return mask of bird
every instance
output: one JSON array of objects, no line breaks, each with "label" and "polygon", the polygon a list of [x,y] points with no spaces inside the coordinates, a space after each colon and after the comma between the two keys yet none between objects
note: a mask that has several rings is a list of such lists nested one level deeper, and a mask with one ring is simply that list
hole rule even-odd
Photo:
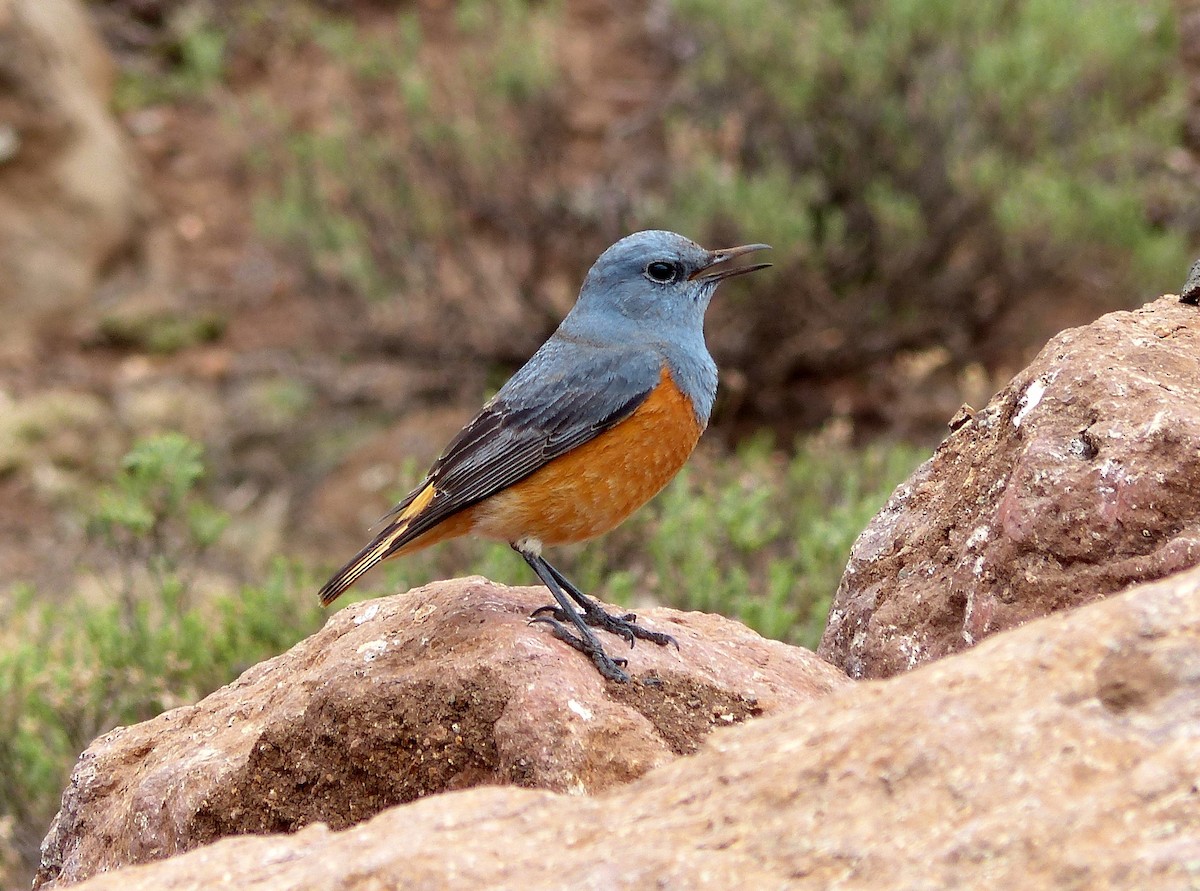
[{"label": "bird", "polygon": [[450,442],[419,485],[381,519],[381,531],[319,590],[320,603],[326,607],[377,564],[465,534],[506,542],[525,560],[556,601],[533,612],[528,621],[547,625],[554,636],[589,657],[604,679],[628,683],[627,660],[610,657],[591,628],[607,629],[632,645],[638,640],[679,647],[673,636],[641,627],[635,614],[612,615],[577,587],[541,555],[544,547],[587,540],[613,529],[665,487],[686,462],[708,424],[717,389],[718,371],[704,339],[704,315],[720,282],[769,267],[770,263],[725,266],[730,260],[771,247],[760,242],[712,251],[673,231],[651,230],[632,233],[605,249],[586,274],[576,302],[550,337]]}]

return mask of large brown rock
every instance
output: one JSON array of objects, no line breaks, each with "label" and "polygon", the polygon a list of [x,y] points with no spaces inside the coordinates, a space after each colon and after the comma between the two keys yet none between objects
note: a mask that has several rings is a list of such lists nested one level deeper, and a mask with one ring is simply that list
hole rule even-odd
[{"label": "large brown rock", "polygon": [[973,645],[988,635],[1060,609],[1086,603],[1200,563],[1200,312],[1169,295],[1136,311],[1108,314],[1089,326],[1065,331],[1050,341],[1033,363],[943,442],[931,459],[900,487],[855,543],[818,652],[856,677],[885,677]]},{"label": "large brown rock", "polygon": [[486,783],[531,786],[576,795],[603,791],[693,750],[712,729],[807,701],[850,683],[842,673],[807,651],[764,639],[737,623],[717,616],[663,609],[646,610],[642,622],[676,636],[680,650],[642,643],[631,651],[607,634],[608,647],[627,656],[634,684],[606,683],[588,660],[525,619],[549,597],[543,588],[506,589],[478,577],[431,585],[402,595],[360,603],[334,614],[323,630],[198,703],[133,727],[117,729],[94,742],[76,767],[44,847],[37,883],[71,883],[115,867],[167,857],[228,835],[290,831],[320,820],[335,828],[349,827],[400,801]]},{"label": "large brown rock", "polygon": [[89,298],[100,272],[131,244],[145,212],[134,156],[108,108],[116,71],[83,6],[75,0],[0,0],[0,269],[0,306],[4,307],[5,323],[0,331],[0,354],[29,352],[28,337],[53,323],[61,323]]},{"label": "large brown rock", "polygon": [[991,639],[971,651],[886,681],[862,683],[775,716],[716,733],[704,749],[600,797],[580,798],[520,789],[471,789],[391,809],[342,834],[317,825],[291,836],[232,839],[161,863],[94,878],[80,890],[411,888],[885,888],[1156,889],[1196,887],[1200,880],[1200,795],[1197,791],[1197,741],[1200,737],[1200,571],[1192,571],[1079,610],[1059,614]]}]

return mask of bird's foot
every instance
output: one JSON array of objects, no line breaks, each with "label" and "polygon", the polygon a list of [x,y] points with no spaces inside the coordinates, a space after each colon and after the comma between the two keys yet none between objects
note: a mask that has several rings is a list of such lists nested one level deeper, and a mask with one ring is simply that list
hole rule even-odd
[{"label": "bird's foot", "polygon": [[[670,644],[679,649],[678,641],[669,634],[649,630],[637,624],[637,616],[633,613],[627,613],[618,616],[607,613],[590,597],[583,604],[583,619],[588,625],[608,631],[626,640],[632,648],[637,639],[646,640],[662,646]],[[560,623],[570,620],[562,608],[555,605],[548,605],[536,609],[531,615],[531,619],[552,616]]]},{"label": "bird's foot", "polygon": [[620,683],[627,683],[630,679],[628,674],[622,670],[627,664],[627,659],[609,657],[595,637],[577,636],[571,632],[556,615],[546,614],[546,610],[552,613],[561,613],[560,609],[555,607],[537,609],[529,618],[529,623],[538,623],[547,625],[555,637],[583,653],[589,657],[602,675],[607,679]]}]

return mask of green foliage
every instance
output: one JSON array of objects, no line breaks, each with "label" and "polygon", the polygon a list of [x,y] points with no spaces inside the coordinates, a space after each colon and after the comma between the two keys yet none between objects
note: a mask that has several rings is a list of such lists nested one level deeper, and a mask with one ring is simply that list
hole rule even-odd
[{"label": "green foliage", "polygon": [[251,126],[262,133],[252,162],[267,186],[255,197],[255,226],[266,238],[292,248],[314,277],[377,299],[401,291],[430,291],[436,257],[432,246],[463,232],[473,204],[494,202],[498,188],[521,158],[520,147],[511,136],[520,109],[551,88],[556,73],[547,24],[556,13],[552,5],[533,6],[519,0],[498,3],[462,3],[455,6],[454,23],[466,46],[451,69],[432,63],[418,12],[407,8],[398,13],[393,27],[383,30],[312,10],[296,13],[289,35],[299,45],[314,44],[351,75],[347,100],[328,110],[329,125],[318,129],[302,128],[267,104],[252,105],[245,113]]},{"label": "green foliage", "polygon": [[112,314],[103,316],[100,320],[100,332],[112,343],[157,354],[168,355],[197,344],[218,340],[226,328],[226,318],[215,314],[188,315],[173,313],[153,313],[144,315],[128,315]]},{"label": "green foliage", "polygon": [[[262,159],[263,171],[270,167],[278,185],[271,194],[257,196],[254,206],[255,227],[267,238],[299,248],[299,254],[309,265],[309,275],[348,286],[361,293],[378,299],[399,283],[416,287],[422,284],[420,267],[408,261],[412,242],[435,236],[451,212],[439,191],[406,174],[405,160],[386,139],[367,134],[351,139],[343,133],[332,135],[297,133],[287,138],[284,152]],[[396,207],[407,207],[411,213],[399,218],[393,213]]]},{"label": "green foliage", "polygon": [[89,531],[106,545],[120,575],[119,592],[128,609],[135,612],[140,579],[148,572],[154,588],[167,597],[186,599],[189,585],[188,569],[217,541],[229,518],[203,498],[196,489],[204,473],[201,446],[180,433],[169,433],[141,440],[123,459],[116,481],[100,489],[88,521]]},{"label": "green foliage", "polygon": [[[532,101],[551,88],[559,70],[553,59],[554,37],[550,27],[561,11],[556,4],[544,4],[535,16],[533,5],[524,0],[506,0],[484,3],[478,0],[458,4],[456,14],[465,33],[486,37],[488,50],[484,62],[476,69],[477,74],[497,98],[507,103],[524,103]],[[464,24],[465,12],[472,7],[471,24]]]},{"label": "green foliage", "polygon": [[202,605],[184,607],[175,588],[164,586],[156,597],[139,601],[130,609],[121,604],[97,604],[79,594],[54,603],[42,602],[31,589],[19,590],[6,609],[6,626],[0,651],[0,819],[12,817],[19,828],[17,842],[27,850],[38,841],[52,817],[73,762],[94,737],[116,726],[145,720],[169,708],[194,702],[257,662],[277,654],[319,626],[316,606],[295,596],[296,588],[311,591],[311,579],[280,563],[263,583],[243,588],[237,595],[214,598]]},{"label": "green foliage", "polygon": [[118,110],[125,111],[158,103],[202,97],[224,80],[227,50],[227,36],[216,23],[206,18],[196,6],[197,13],[177,17],[169,39],[160,47],[162,58],[159,65],[124,69],[116,85],[114,103]]},{"label": "green foliage", "polygon": [[662,601],[679,608],[707,610],[737,617],[766,636],[814,648],[821,635],[832,596],[843,571],[854,540],[894,488],[914,468],[923,455],[911,447],[878,445],[858,451],[830,447],[814,441],[802,445],[789,461],[771,450],[766,439],[744,445],[733,460],[711,469],[703,477],[689,472],[673,483],[639,525],[650,560],[649,578]]},{"label": "green foliage", "polygon": [[[700,232],[727,225],[777,245],[783,261],[818,269],[840,291],[897,274],[938,246],[929,240],[970,241],[981,229],[994,228],[1015,271],[1034,260],[1056,267],[1088,246],[1113,249],[1107,265],[1133,273],[1123,282],[1150,296],[1170,287],[1188,258],[1181,227],[1163,227],[1163,219],[1185,222],[1195,191],[1165,164],[1179,133],[1183,84],[1173,75],[1177,48],[1170,2],[1024,0],[1007,4],[963,4],[952,0],[756,1],[733,5],[715,0],[678,0],[673,4],[700,48],[683,73],[696,98],[678,108],[671,124],[681,156],[674,196],[655,217]],[[1085,264],[1099,251],[1085,249]]]},{"label": "green foliage", "polygon": [[45,600],[29,587],[18,587],[4,606],[6,620],[0,634],[0,820],[15,824],[15,844],[30,857],[53,814],[72,763],[92,739],[115,726],[145,720],[169,708],[195,701],[257,662],[275,655],[318,627],[322,617],[311,595],[313,579],[285,563],[278,563],[264,581],[231,594],[196,594],[189,579],[202,554],[218,540],[228,518],[202,499],[197,487],[204,474],[200,446],[179,434],[167,434],[138,442],[124,459],[116,479],[99,494],[88,527],[122,570],[119,597],[97,600],[85,585],[69,595]]}]

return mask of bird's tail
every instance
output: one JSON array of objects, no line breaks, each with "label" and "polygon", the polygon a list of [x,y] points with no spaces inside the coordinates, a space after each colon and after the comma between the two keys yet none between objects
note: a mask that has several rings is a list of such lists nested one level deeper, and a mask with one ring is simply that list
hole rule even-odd
[{"label": "bird's tail", "polygon": [[322,606],[327,606],[340,596],[364,574],[379,563],[397,552],[418,536],[409,534],[413,523],[431,502],[434,495],[433,484],[428,484],[411,494],[394,512],[395,516],[375,538],[344,566],[336,572],[320,590],[319,595]]}]

